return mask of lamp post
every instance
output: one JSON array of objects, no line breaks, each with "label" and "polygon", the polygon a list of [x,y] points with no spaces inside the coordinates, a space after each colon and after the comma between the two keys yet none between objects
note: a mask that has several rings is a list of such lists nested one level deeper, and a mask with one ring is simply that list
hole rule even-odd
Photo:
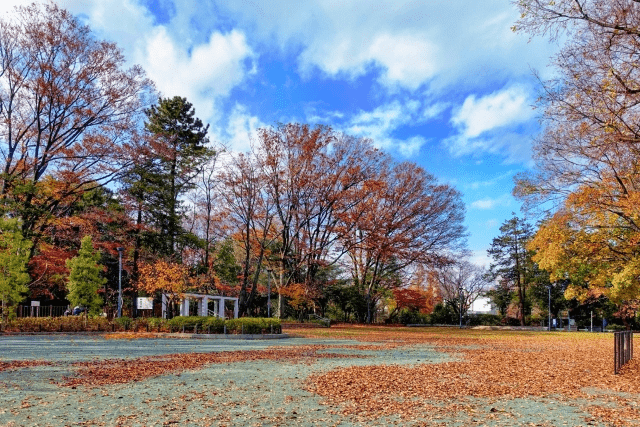
[{"label": "lamp post", "polygon": [[459,288],[459,301],[460,305],[459,310],[459,328],[462,328],[462,287],[461,285]]},{"label": "lamp post", "polygon": [[119,257],[118,278],[118,293],[117,316],[118,318],[122,317],[122,255],[124,248],[122,247],[117,247]]},{"label": "lamp post", "polygon": [[270,318],[271,300],[271,293],[270,280],[272,271],[271,269],[267,269],[268,277],[268,300],[267,304],[268,318]]},{"label": "lamp post", "polygon": [[548,306],[548,330],[551,331],[551,282],[549,285],[549,289]]}]

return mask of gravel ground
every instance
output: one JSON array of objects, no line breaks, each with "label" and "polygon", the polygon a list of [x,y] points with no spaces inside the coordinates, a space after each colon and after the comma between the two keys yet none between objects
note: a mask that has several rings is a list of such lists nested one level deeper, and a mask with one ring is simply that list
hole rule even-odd
[{"label": "gravel ground", "polygon": [[[337,367],[362,365],[439,363],[456,359],[458,355],[436,352],[433,347],[424,344],[379,350],[353,348],[367,343],[343,340],[293,338],[285,340],[266,341],[163,339],[107,340],[100,336],[22,336],[0,337],[0,362],[35,360],[49,361],[54,364],[0,371],[0,426],[156,426],[169,425],[192,426],[295,426],[407,425],[407,421],[394,417],[366,420],[341,415],[340,408],[322,404],[322,398],[304,390],[304,383],[310,374],[323,372]],[[286,361],[244,361],[232,363],[207,365],[203,369],[159,376],[139,382],[90,388],[80,387],[72,388],[59,385],[65,376],[73,375],[76,368],[71,363],[114,358],[132,358],[180,353],[259,350],[271,347],[318,345],[335,346],[322,352],[359,356],[356,358],[320,358],[305,363]],[[579,409],[579,402],[546,399],[473,400],[479,416],[452,413],[426,425],[484,425],[507,426],[513,425],[572,426],[584,425],[586,414]],[[417,419],[413,424],[420,425],[425,421]]]}]

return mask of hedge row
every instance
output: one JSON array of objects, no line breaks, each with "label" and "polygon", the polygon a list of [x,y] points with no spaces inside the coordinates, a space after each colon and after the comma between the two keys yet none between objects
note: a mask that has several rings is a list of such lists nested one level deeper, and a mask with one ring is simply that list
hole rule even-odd
[{"label": "hedge row", "polygon": [[175,317],[169,320],[157,318],[140,318],[132,319],[128,317],[115,318],[111,323],[106,318],[100,317],[74,316],[62,317],[17,318],[10,321],[5,325],[4,330],[10,332],[69,332],[92,331],[129,331],[209,333],[216,334],[226,333],[233,334],[241,334],[282,333],[280,319],[266,318],[244,318],[225,320],[216,317],[184,316]]}]

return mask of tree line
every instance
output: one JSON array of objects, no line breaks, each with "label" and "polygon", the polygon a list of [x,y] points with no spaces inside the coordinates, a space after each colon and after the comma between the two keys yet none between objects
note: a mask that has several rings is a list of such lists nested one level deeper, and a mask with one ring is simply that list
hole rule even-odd
[{"label": "tree line", "polygon": [[26,298],[65,301],[99,312],[103,304],[114,305],[119,271],[118,248],[123,248],[124,288],[128,308],[139,295],[155,296],[162,291],[176,301],[186,290],[238,296],[242,315],[265,314],[265,285],[274,287],[277,316],[300,315],[312,309],[324,314],[329,301],[345,300],[360,321],[374,322],[379,301],[407,282],[418,266],[448,266],[465,245],[464,208],[459,192],[411,162],[398,162],[374,147],[373,141],[337,132],[328,126],[288,123],[259,129],[247,153],[234,153],[208,139],[208,126],[197,117],[193,105],[183,97],[160,97],[140,66],[125,68],[124,56],[115,44],[97,39],[87,26],[53,3],[17,7],[12,15],[0,19],[0,124],[3,170],[0,176],[1,242],[0,268],[4,272],[0,290],[3,306],[14,306]]},{"label": "tree line", "polygon": [[[567,0],[552,2],[525,0],[513,2],[522,14],[513,30],[565,43],[551,61],[557,72],[551,80],[540,80],[539,108],[544,130],[534,142],[535,169],[516,177],[515,195],[523,201],[528,215],[537,214],[542,220],[533,227],[515,216],[504,223],[488,252],[493,262],[487,275],[458,261],[464,253],[464,209],[459,193],[412,162],[398,162],[373,146],[373,141],[340,133],[327,126],[287,123],[259,129],[247,153],[234,153],[208,139],[208,126],[196,117],[194,107],[183,97],[162,98],[139,66],[127,67],[118,46],[96,38],[87,26],[56,4],[22,6],[0,20],[0,121],[2,165],[0,180],[0,270],[0,294],[3,306],[14,306],[26,297],[62,301],[75,296],[74,286],[86,287],[108,305],[115,302],[119,248],[124,248],[124,287],[129,303],[138,295],[170,294],[174,300],[187,290],[238,296],[242,314],[265,314],[267,286],[276,293],[275,313],[280,316],[335,309],[346,319],[373,322],[384,299],[391,316],[403,307],[432,307],[441,298],[451,310],[464,310],[490,279],[496,284],[489,294],[502,311],[512,310],[523,324],[532,306],[546,300],[552,312],[583,306],[632,322],[640,301],[638,140],[638,67],[640,7],[636,1]],[[100,300],[88,298],[86,304],[98,307]]]}]

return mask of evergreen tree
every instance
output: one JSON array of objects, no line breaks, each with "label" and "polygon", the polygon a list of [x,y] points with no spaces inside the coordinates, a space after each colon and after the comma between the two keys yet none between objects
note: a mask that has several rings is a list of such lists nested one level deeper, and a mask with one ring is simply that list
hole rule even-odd
[{"label": "evergreen tree", "polygon": [[159,231],[163,247],[159,248],[164,255],[173,256],[177,251],[179,244],[185,244],[194,239],[181,227],[184,214],[181,204],[180,197],[195,187],[195,180],[204,165],[214,153],[205,146],[209,141],[207,134],[209,125],[205,126],[199,118],[195,117],[195,111],[192,105],[184,98],[176,96],[172,98],[160,98],[157,104],[146,110],[147,120],[145,127],[150,134],[148,161],[144,166],[144,171],[137,171],[144,184],[134,187],[138,193],[143,192],[151,222]]},{"label": "evergreen tree", "polygon": [[531,225],[515,216],[504,222],[500,228],[501,235],[493,239],[491,246],[488,253],[495,262],[491,264],[489,276],[492,280],[499,279],[503,285],[511,287],[514,291],[517,297],[519,308],[521,325],[525,325],[525,315],[529,308],[528,299],[528,290],[532,282],[536,269],[532,260],[533,252],[526,249],[526,245],[533,236],[533,231]]},{"label": "evergreen tree", "polygon": [[106,279],[101,276],[101,268],[97,261],[100,259],[100,254],[94,250],[91,237],[86,235],[82,240],[80,250],[77,256],[67,261],[66,264],[70,272],[68,286],[69,293],[67,297],[71,305],[84,307],[88,309],[90,314],[97,314],[104,302],[97,292],[100,287],[105,284]]},{"label": "evergreen tree", "polygon": [[228,238],[221,242],[217,250],[217,254],[214,261],[213,269],[220,280],[227,286],[234,286],[238,283],[239,277],[242,273],[242,269],[235,258],[234,251],[234,244],[232,239]]},{"label": "evergreen tree", "polygon": [[[490,298],[497,308],[501,316],[505,316],[507,314],[507,310],[512,301],[513,297],[513,291],[510,284],[508,282],[500,280],[497,285],[492,289],[486,292],[485,295]],[[490,272],[488,275],[489,280],[492,280],[493,277]]]},{"label": "evergreen tree", "polygon": [[0,218],[0,298],[2,302],[2,314],[3,320],[7,318],[7,313],[14,311],[5,309],[14,307],[24,299],[24,295],[29,291],[27,285],[31,279],[27,271],[27,264],[29,257],[32,242],[23,238],[19,222],[15,219],[10,219]]}]

